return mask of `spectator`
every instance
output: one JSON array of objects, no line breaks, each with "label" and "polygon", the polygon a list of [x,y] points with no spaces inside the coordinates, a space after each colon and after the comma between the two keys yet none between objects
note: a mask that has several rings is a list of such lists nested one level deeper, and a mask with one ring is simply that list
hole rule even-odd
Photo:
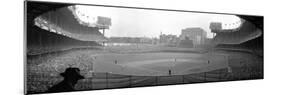
[{"label": "spectator", "polygon": [[68,68],[65,70],[66,71],[60,74],[63,78],[64,76],[64,80],[48,89],[47,93],[48,92],[61,92],[72,91],[76,90],[74,88],[76,84],[79,81],[77,80],[84,79],[84,76],[80,75],[80,70],[79,68],[75,68],[69,67],[71,68]]}]

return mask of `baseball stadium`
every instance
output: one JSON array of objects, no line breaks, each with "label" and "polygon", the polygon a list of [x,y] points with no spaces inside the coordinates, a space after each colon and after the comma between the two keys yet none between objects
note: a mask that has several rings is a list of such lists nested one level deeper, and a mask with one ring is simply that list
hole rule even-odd
[{"label": "baseball stadium", "polygon": [[[216,22],[208,22],[210,32],[206,33],[206,29],[199,27],[191,27],[187,26],[181,29],[178,35],[169,34],[160,31],[154,38],[150,37],[136,36],[113,36],[116,35],[124,35],[127,33],[120,31],[110,36],[107,35],[114,32],[117,20],[109,16],[96,14],[94,17],[87,17],[79,11],[78,4],[46,2],[30,1],[26,1],[25,4],[25,26],[25,93],[31,94],[38,93],[48,93],[48,89],[64,80],[62,73],[65,74],[67,68],[78,68],[80,75],[84,77],[78,81],[71,91],[81,91],[105,89],[125,88],[136,87],[199,83],[228,81],[258,79],[263,79],[263,17],[239,15],[231,15],[238,18],[237,22],[226,23]],[[92,19],[93,21],[86,22],[81,16]],[[136,8],[127,8],[129,11],[134,10],[144,10]],[[96,5],[96,7],[115,7],[113,6],[100,6]],[[154,9],[150,11],[165,11]],[[236,28],[223,28],[228,26]],[[211,33],[211,37],[205,37]],[[95,9],[91,11],[95,14]],[[205,15],[211,13],[201,13]]]}]

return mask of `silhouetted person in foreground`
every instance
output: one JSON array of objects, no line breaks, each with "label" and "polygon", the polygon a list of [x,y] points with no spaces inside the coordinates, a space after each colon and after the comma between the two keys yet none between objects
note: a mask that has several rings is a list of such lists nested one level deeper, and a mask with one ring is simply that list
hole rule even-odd
[{"label": "silhouetted person in foreground", "polygon": [[63,92],[72,91],[76,90],[74,88],[76,84],[79,81],[77,80],[84,79],[84,76],[80,75],[80,70],[79,68],[75,68],[69,67],[71,68],[68,68],[64,71],[66,72],[61,73],[60,75],[64,77],[64,80],[48,89],[47,93],[48,92]]}]

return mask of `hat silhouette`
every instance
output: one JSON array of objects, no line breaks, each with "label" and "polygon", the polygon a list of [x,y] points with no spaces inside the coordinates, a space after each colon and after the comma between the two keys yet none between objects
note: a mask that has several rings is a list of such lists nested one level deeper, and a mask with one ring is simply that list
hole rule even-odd
[{"label": "hat silhouette", "polygon": [[66,69],[65,72],[59,74],[65,78],[74,78],[79,80],[80,79],[84,79],[84,76],[80,75],[80,69],[78,68],[74,68],[70,67]]}]

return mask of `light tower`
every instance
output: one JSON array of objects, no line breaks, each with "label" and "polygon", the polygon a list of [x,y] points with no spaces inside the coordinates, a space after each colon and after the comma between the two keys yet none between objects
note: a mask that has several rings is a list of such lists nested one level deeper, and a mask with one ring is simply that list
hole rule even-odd
[{"label": "light tower", "polygon": [[[111,26],[111,18],[99,16],[97,18],[97,25],[99,29],[102,29],[102,33],[105,38],[105,29],[109,29],[109,26]],[[105,41],[102,42],[103,46],[105,46]]]}]

